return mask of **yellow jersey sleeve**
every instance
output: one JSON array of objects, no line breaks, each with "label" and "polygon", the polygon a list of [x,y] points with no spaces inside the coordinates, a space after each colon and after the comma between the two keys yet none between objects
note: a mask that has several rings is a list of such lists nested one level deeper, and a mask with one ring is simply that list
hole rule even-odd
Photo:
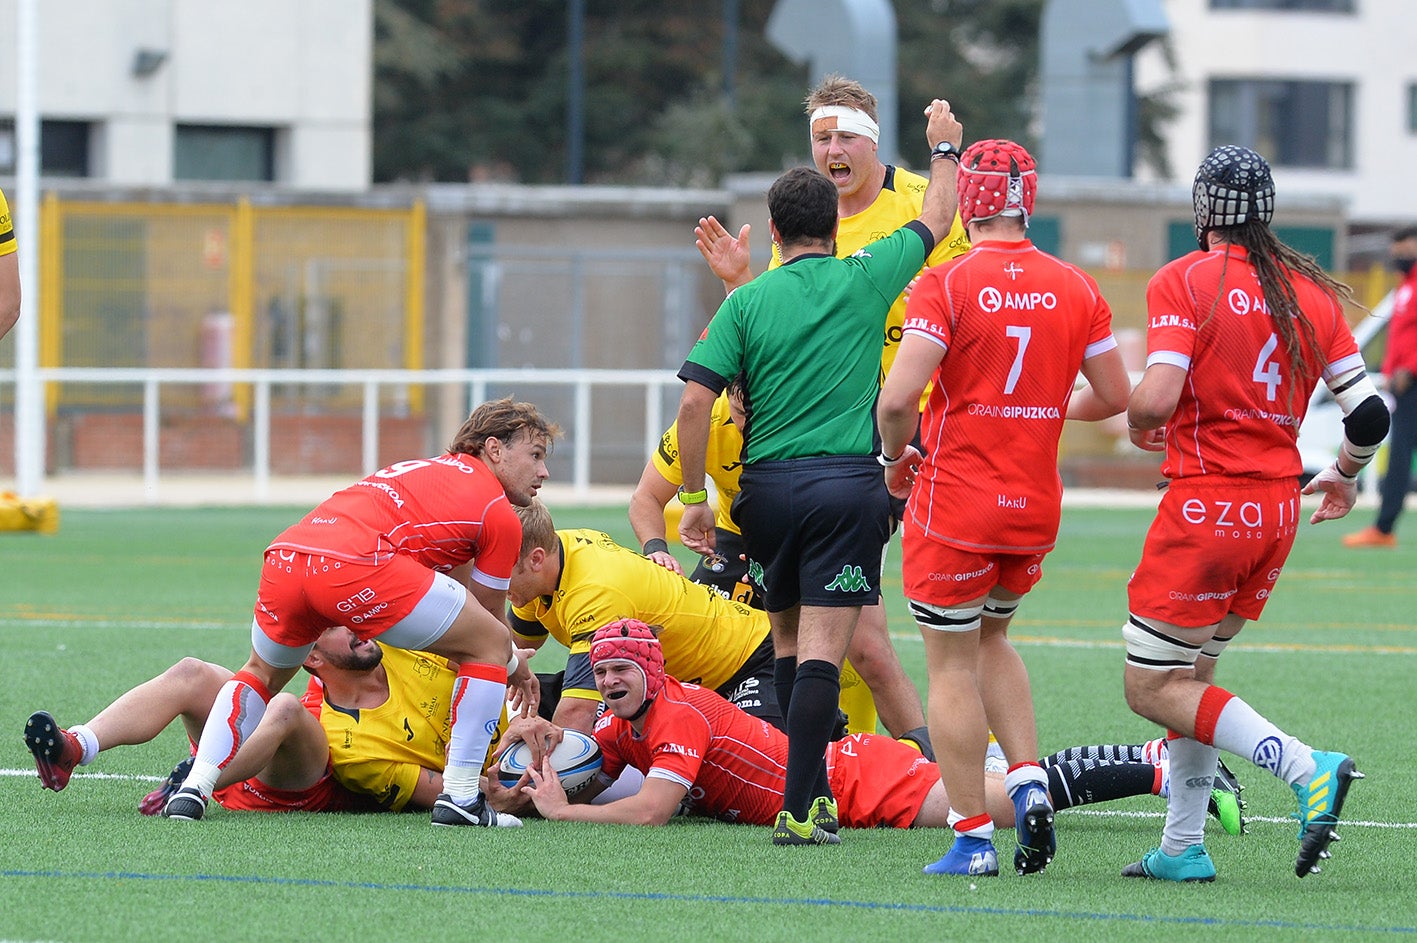
[{"label": "yellow jersey sleeve", "polygon": [[10,209],[4,193],[0,190],[0,257],[16,252],[17,248]]},{"label": "yellow jersey sleeve", "polygon": [[[716,495],[715,525],[735,535],[742,532],[732,521],[730,512],[733,500],[740,490],[742,439],[741,431],[732,421],[726,392],[721,394],[714,403],[710,419],[710,431],[706,455],[706,473],[713,482]],[[656,470],[668,481],[677,486],[683,483],[682,466],[680,462],[676,421],[665,431],[651,459]]]}]

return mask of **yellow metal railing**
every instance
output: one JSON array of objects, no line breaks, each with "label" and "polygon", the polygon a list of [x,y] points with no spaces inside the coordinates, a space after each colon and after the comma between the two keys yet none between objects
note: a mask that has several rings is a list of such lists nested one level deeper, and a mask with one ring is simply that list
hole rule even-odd
[{"label": "yellow metal railing", "polygon": [[[50,191],[42,205],[40,362],[44,367],[103,367],[325,369],[421,369],[424,363],[426,211],[421,203],[394,209],[333,206],[256,206],[246,197],[230,203],[117,203],[63,199]],[[48,392],[50,414],[67,406],[129,408],[139,399],[137,388],[69,386]],[[251,405],[249,385],[182,390],[178,402],[246,419]],[[416,387],[399,397],[413,411],[423,410],[423,391]],[[324,391],[325,405],[347,407],[348,392]]]}]

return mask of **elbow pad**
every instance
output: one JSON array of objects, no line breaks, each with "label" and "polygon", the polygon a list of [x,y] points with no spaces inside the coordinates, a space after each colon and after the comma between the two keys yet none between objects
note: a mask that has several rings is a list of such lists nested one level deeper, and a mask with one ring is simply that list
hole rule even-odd
[{"label": "elbow pad", "polygon": [[1345,437],[1349,443],[1360,448],[1374,448],[1381,443],[1388,433],[1390,424],[1390,415],[1381,397],[1374,393],[1363,400],[1345,416],[1343,423],[1345,431]]}]

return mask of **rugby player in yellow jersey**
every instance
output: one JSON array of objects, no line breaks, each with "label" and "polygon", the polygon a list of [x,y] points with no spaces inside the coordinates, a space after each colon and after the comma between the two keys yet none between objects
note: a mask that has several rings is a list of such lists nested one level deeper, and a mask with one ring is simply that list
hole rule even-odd
[{"label": "rugby player in yellow jersey", "polygon": [[[859,82],[829,74],[806,97],[814,165],[837,186],[839,215],[835,255],[843,259],[920,215],[927,178],[881,161],[878,154],[877,101]],[[883,725],[895,736],[919,742],[932,758],[919,691],[905,673],[890,641],[883,604],[863,608],[847,654],[871,691]],[[712,216],[701,219],[695,230],[696,246],[729,292],[752,279],[748,224],[734,237]],[[883,380],[895,358],[901,338],[908,290],[895,300],[887,315],[883,339],[880,376]],[[966,253],[970,243],[957,213],[950,229],[927,257],[926,268]],[[940,156],[957,155],[963,139],[946,142],[953,148]],[[774,245],[770,269],[782,264]],[[894,517],[899,520],[904,503],[893,502]],[[788,663],[778,666],[786,678]]]},{"label": "rugby player in yellow jersey", "polygon": [[[221,776],[213,798],[228,811],[357,811],[431,809],[440,791],[449,735],[448,705],[455,676],[446,659],[427,653],[402,650],[359,639],[345,627],[326,629],[303,665],[313,676],[304,697],[277,694],[259,725]],[[199,736],[216,692],[232,675],[228,668],[187,657],[157,677],[126,692],[86,724],[63,730],[48,712],[34,712],[24,732],[44,787],[58,791],[66,787],[76,766],[90,763],[101,750],[151,741],[174,719],[181,718],[190,740]],[[158,814],[168,796],[184,780],[189,759],[139,805],[144,814]]]},{"label": "rugby player in yellow jersey", "polygon": [[508,594],[514,640],[519,647],[540,648],[550,636],[569,650],[559,701],[551,718],[555,725],[591,733],[602,703],[590,668],[589,641],[596,629],[616,619],[631,617],[663,626],[662,642],[667,662],[678,677],[714,690],[745,711],[782,729],[784,723],[772,685],[773,653],[766,613],[725,597],[708,586],[695,583],[618,544],[602,532],[580,529],[556,530],[549,512],[538,499],[518,511],[523,530],[521,556],[512,573]]},{"label": "rugby player in yellow jersey", "polygon": [[10,210],[3,191],[0,191],[0,340],[6,335],[17,321],[20,313],[20,283],[16,240]]},{"label": "rugby player in yellow jersey", "polygon": [[[717,398],[712,409],[705,471],[714,484],[716,496],[715,518],[717,558],[703,558],[690,577],[695,582],[715,586],[725,595],[756,608],[763,607],[758,592],[741,557],[744,552],[740,529],[731,516],[731,505],[740,489],[743,414],[741,379],[737,379]],[[662,434],[660,443],[645,467],[629,502],[628,517],[645,557],[677,574],[685,575],[682,567],[667,547],[665,510],[684,481],[679,457],[677,423],[673,424]]]}]

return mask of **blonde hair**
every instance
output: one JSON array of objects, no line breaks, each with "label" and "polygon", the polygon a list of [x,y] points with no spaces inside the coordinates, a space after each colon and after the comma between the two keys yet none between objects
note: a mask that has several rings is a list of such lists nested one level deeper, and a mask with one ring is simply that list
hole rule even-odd
[{"label": "blonde hair", "polygon": [[804,101],[805,111],[810,116],[817,108],[831,106],[841,106],[855,108],[866,113],[874,121],[879,120],[877,112],[877,99],[860,83],[837,74],[829,74],[819,84],[810,90]]},{"label": "blonde hair", "polygon": [[552,518],[544,503],[534,497],[528,505],[513,508],[522,523],[522,538],[519,559],[524,559],[537,547],[548,550],[556,546],[558,540]]}]

